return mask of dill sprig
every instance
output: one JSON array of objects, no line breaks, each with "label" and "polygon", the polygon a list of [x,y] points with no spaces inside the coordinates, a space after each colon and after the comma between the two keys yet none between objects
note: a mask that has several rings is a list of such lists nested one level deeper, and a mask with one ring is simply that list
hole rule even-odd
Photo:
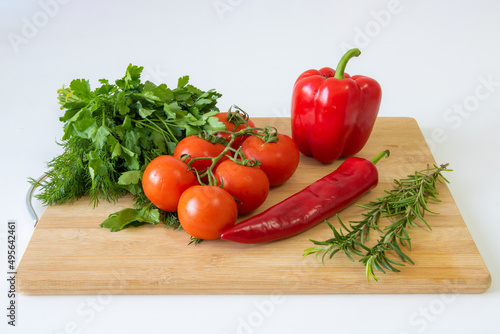
[{"label": "dill sprig", "polygon": [[[401,248],[405,248],[411,251],[411,239],[407,230],[418,226],[418,220],[431,230],[433,230],[424,218],[426,212],[436,214],[428,206],[428,201],[441,202],[435,195],[438,195],[437,184],[450,182],[442,175],[442,171],[452,171],[445,165],[429,167],[399,180],[394,180],[394,188],[389,191],[385,190],[385,195],[373,201],[360,206],[368,211],[362,214],[363,219],[358,221],[351,221],[348,228],[337,215],[341,227],[338,231],[329,221],[325,221],[333,233],[333,238],[323,241],[309,240],[314,244],[321,247],[315,247],[304,250],[303,257],[314,253],[317,257],[321,256],[323,264],[328,253],[330,259],[338,252],[343,251],[350,260],[354,261],[353,255],[361,257],[359,261],[363,263],[365,267],[367,280],[371,279],[380,280],[375,274],[375,270],[384,273],[388,271],[400,272],[395,266],[404,266],[405,262],[415,264],[411,259]],[[371,229],[379,231],[381,235],[374,246],[367,246]],[[395,261],[388,257],[387,253],[393,251],[400,257],[400,262]],[[379,227],[382,216],[390,220],[390,224],[383,228]]]},{"label": "dill sprig", "polygon": [[[95,207],[102,201],[115,202],[126,194],[133,194],[135,201],[134,209],[128,208],[111,215],[100,225],[116,232],[129,225],[136,226],[145,223],[155,224],[159,222],[160,210],[152,205],[143,192],[141,178],[144,170],[150,161],[160,155],[173,154],[176,144],[184,137],[197,134],[203,131],[214,132],[227,129],[215,116],[219,111],[216,105],[221,95],[214,90],[203,91],[189,84],[189,76],[179,77],[176,88],[168,88],[166,84],[157,85],[149,81],[140,81],[143,68],[130,64],[127,68],[124,77],[112,83],[105,79],[99,80],[100,86],[92,90],[89,81],[84,79],[73,79],[69,86],[58,89],[58,99],[63,113],[59,119],[63,124],[64,134],[59,143],[65,151],[47,163],[48,170],[40,181],[29,177],[28,182],[40,190],[36,197],[45,205],[54,205],[73,202],[86,195]],[[174,216],[170,213],[162,213],[166,226],[178,227]]]}]

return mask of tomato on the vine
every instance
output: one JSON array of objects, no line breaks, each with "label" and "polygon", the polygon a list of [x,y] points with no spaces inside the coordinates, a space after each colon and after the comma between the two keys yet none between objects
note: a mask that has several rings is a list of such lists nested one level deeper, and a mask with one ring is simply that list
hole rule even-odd
[{"label": "tomato on the vine", "polygon": [[257,166],[244,166],[235,162],[232,160],[226,160],[219,165],[215,171],[215,176],[219,184],[237,200],[238,213],[245,213],[253,211],[263,204],[267,197],[269,192],[269,181],[265,173]]},{"label": "tomato on the vine", "polygon": [[300,155],[299,150],[292,138],[286,135],[278,133],[277,136],[279,141],[266,143],[260,138],[256,136],[251,136],[244,141],[241,147],[245,157],[248,159],[258,159],[261,163],[260,168],[265,172],[269,180],[270,185],[273,186],[280,185],[289,179],[294,173],[297,168],[300,161]]},{"label": "tomato on the vine", "polygon": [[238,213],[236,203],[234,199],[228,192],[221,188],[216,186],[205,186],[197,185],[188,189],[181,195],[177,209],[179,221],[184,230],[193,237],[201,239],[215,239],[219,238],[223,231],[235,224]]},{"label": "tomato on the vine", "polygon": [[152,160],[148,165],[143,173],[142,182],[143,189],[146,196],[155,206],[162,210],[172,212],[176,212],[179,199],[182,193],[188,188],[198,184],[197,179],[193,172],[189,170],[188,166],[183,162],[173,156],[163,155]]},{"label": "tomato on the vine", "polygon": [[[197,136],[189,136],[182,139],[177,145],[174,151],[173,157],[180,159],[182,155],[186,154],[192,157],[183,161],[188,164],[191,158],[200,158],[217,157],[226,147],[220,143],[212,143]],[[209,167],[212,163],[212,159],[201,159],[193,161],[190,165],[192,168],[200,172]],[[217,163],[219,163],[227,159],[225,156]],[[227,156],[230,156],[229,151]]]},{"label": "tomato on the vine", "polygon": [[[228,121],[228,112],[222,112],[215,115],[226,127],[226,131],[237,132],[248,127],[244,122],[235,127],[236,124]],[[248,136],[241,136],[236,138],[233,142],[232,147],[236,149],[240,147],[243,142]],[[225,138],[228,143],[230,140],[230,134],[224,132],[220,132],[215,135]],[[252,128],[255,127],[254,121],[247,119],[248,126]]]}]

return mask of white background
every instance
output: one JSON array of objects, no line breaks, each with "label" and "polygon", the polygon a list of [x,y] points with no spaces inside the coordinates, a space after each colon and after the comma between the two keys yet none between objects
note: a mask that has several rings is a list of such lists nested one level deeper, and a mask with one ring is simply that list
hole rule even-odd
[{"label": "white background", "polygon": [[408,116],[417,119],[438,163],[450,162],[450,189],[493,278],[492,287],[483,295],[287,295],[275,300],[265,295],[239,296],[18,296],[17,327],[6,326],[7,283],[0,273],[0,332],[5,333],[309,333],[323,331],[343,333],[467,333],[471,332],[498,333],[500,229],[498,210],[500,122],[500,3],[496,1],[367,0],[349,1],[278,1],[224,0],[186,1],[0,0],[0,136],[1,142],[0,197],[0,268],[6,268],[6,225],[10,218],[18,222],[18,250],[23,252],[33,231],[33,224],[25,205],[27,178],[40,176],[45,170],[45,163],[61,151],[55,142],[62,134],[56,90],[76,77],[89,79],[94,89],[99,78],[118,79],[129,63],[145,66],[144,78],[174,86],[179,76],[190,74],[192,84],[206,90],[214,87],[223,94],[218,107],[224,111],[232,104],[237,104],[253,116],[289,116],[292,86],[297,76],[307,68],[334,67],[347,47],[359,47],[363,55],[351,60],[346,71],[351,74],[363,74],[377,79],[384,90],[380,116]]}]

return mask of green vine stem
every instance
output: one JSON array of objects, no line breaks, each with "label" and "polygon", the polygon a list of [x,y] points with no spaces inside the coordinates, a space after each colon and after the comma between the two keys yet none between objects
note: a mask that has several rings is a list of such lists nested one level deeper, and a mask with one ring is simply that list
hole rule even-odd
[{"label": "green vine stem", "polygon": [[[204,133],[200,133],[200,137],[210,142],[220,142],[224,143],[225,147],[216,157],[200,157],[192,158],[186,155],[182,156],[181,160],[186,161],[189,157],[190,161],[186,163],[190,168],[194,161],[201,160],[210,160],[212,161],[209,167],[201,171],[194,170],[200,184],[204,183],[200,180],[207,176],[208,179],[208,185],[217,185],[216,179],[213,173],[215,168],[221,159],[226,156],[239,164],[251,166],[257,166],[261,163],[254,159],[246,159],[240,148],[234,149],[232,146],[236,138],[249,135],[261,138],[264,142],[264,144],[278,141],[277,132],[277,128],[267,126],[263,128],[248,127],[235,132],[227,131],[220,131],[218,132],[228,133],[230,140],[228,142],[214,135]],[[233,154],[232,158],[226,154],[231,151]]]},{"label": "green vine stem", "polygon": [[[234,128],[236,128],[241,124],[246,124],[248,128],[250,125],[248,121],[249,119],[249,115],[243,110],[239,107],[235,105],[233,105],[233,106],[232,105],[228,111],[227,120],[227,121],[232,123],[234,124]],[[236,110],[237,111],[233,111],[233,107]]]}]

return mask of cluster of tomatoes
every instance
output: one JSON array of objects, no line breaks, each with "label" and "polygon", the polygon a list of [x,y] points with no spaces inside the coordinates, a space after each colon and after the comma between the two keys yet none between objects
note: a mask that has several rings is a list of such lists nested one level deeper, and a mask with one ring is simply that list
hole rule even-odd
[{"label": "cluster of tomatoes", "polygon": [[234,120],[234,113],[218,113],[216,117],[225,124],[227,130],[216,134],[224,141],[215,143],[198,136],[189,136],[178,142],[173,156],[167,155],[160,156],[151,161],[144,171],[142,182],[144,193],[155,206],[164,211],[177,212],[181,226],[192,237],[200,239],[217,239],[227,229],[235,224],[239,213],[249,213],[264,203],[272,186],[280,185],[289,179],[298,167],[300,157],[298,148],[294,141],[287,135],[275,133],[273,142],[264,141],[261,130],[256,128],[253,122],[247,116],[243,122]]}]

